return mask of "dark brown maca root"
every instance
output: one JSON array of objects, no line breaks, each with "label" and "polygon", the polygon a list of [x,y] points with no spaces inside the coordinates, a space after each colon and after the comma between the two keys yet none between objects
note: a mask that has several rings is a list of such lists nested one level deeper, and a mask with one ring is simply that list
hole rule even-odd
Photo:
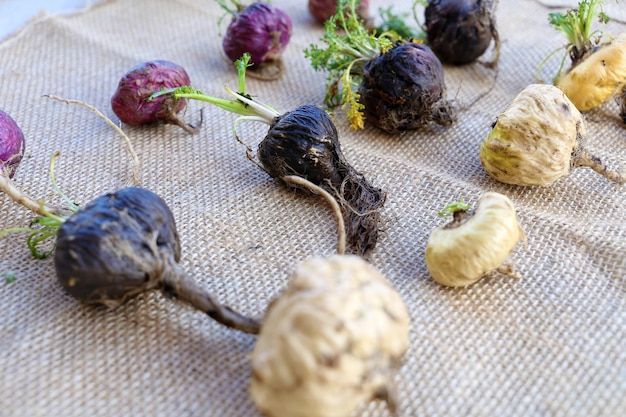
[{"label": "dark brown maca root", "polygon": [[381,217],[379,209],[381,209],[385,202],[386,196],[381,190],[372,186],[365,178],[365,177],[354,170],[347,174],[344,182],[338,191],[338,195],[346,223],[346,233],[349,238],[351,246],[355,249],[355,253],[362,255],[366,254],[374,248],[377,242],[380,221]]},{"label": "dark brown maca root", "polygon": [[258,156],[261,163],[270,176],[277,179],[287,176],[296,175],[304,178],[329,192],[341,205],[345,223],[348,247],[353,253],[364,255],[374,248],[377,240],[380,215],[378,211],[384,204],[386,195],[382,190],[373,186],[347,162],[341,150],[336,128],[332,120],[323,109],[310,105],[305,105],[279,116],[269,130],[267,135],[259,145]]},{"label": "dark brown maca root", "polygon": [[433,122],[442,126],[449,126],[456,121],[456,110],[446,98],[446,89],[442,64],[429,47],[423,44],[411,42],[400,44],[366,64],[361,84],[359,89],[360,101],[365,107],[364,112],[368,122],[390,133],[420,129]]},{"label": "dark brown maca root", "polygon": [[62,225],[58,231],[54,256],[55,269],[59,282],[70,295],[86,303],[115,307],[144,291],[159,289],[197,308],[224,325],[249,333],[258,333],[261,324],[219,304],[211,295],[190,279],[178,264],[181,254],[181,247],[173,215],[163,200],[151,191],[136,187],[130,187],[97,198],[69,217]]},{"label": "dark brown maca root", "polygon": [[172,274],[163,278],[162,287],[164,293],[173,297],[181,300],[189,304],[198,310],[203,312],[218,322],[226,326],[251,334],[258,334],[261,326],[261,321],[242,315],[229,307],[221,304],[208,292],[199,286],[197,282],[187,276],[182,270],[177,274]]},{"label": "dark brown maca root", "polygon": [[475,61],[484,54],[493,40],[495,41],[495,56],[493,60],[485,65],[489,67],[495,67],[498,61],[500,52],[500,42],[493,12],[493,0],[471,0],[467,1],[449,0],[430,0],[425,10],[425,27],[428,44],[443,63],[454,65],[465,65]]}]

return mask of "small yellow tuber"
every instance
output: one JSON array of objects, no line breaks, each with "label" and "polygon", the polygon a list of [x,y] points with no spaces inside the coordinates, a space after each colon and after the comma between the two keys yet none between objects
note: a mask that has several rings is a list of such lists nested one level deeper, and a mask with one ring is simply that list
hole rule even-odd
[{"label": "small yellow tuber", "polygon": [[[608,35],[603,31],[593,28],[594,21],[605,24],[611,20],[603,11],[604,0],[579,0],[576,8],[569,9],[565,13],[557,12],[549,13],[549,21],[551,25],[565,36],[567,40],[565,47],[567,54],[563,59],[553,83],[563,90],[576,107],[583,112],[598,107],[614,97],[621,102],[620,116],[626,124],[626,34],[621,34],[607,42],[601,42],[602,35]],[[571,60],[571,65],[563,76],[561,70],[568,55]],[[545,59],[540,66],[538,72],[546,61]]]},{"label": "small yellow tuber", "polygon": [[356,255],[334,255],[326,258],[312,258],[300,264],[293,274],[284,293],[270,304],[252,355],[252,377],[250,389],[252,398],[260,411],[269,417],[349,417],[363,403],[375,398],[386,399],[392,411],[395,406],[392,378],[408,346],[409,319],[407,309],[400,295],[377,269]]},{"label": "small yellow tuber", "polygon": [[[619,96],[626,86],[626,32],[616,37],[612,42],[602,45],[594,52],[586,56],[583,60],[564,75],[558,78],[555,85],[562,90],[580,111],[587,111],[603,104],[611,98]],[[626,120],[626,113],[622,117]]]},{"label": "small yellow tuber", "polygon": [[548,186],[570,173],[573,168],[582,166],[590,168],[609,179],[618,183],[624,183],[626,179],[621,173],[611,170],[597,157],[592,155],[581,145],[587,136],[584,121],[580,112],[560,89],[554,86],[545,84],[531,84],[516,96],[509,108],[499,115],[492,129],[480,147],[480,160],[485,171],[498,181],[510,184],[526,186]]},{"label": "small yellow tuber", "polygon": [[518,222],[515,208],[511,200],[504,195],[494,192],[486,192],[480,197],[476,210],[470,210],[469,206],[454,203],[453,215],[454,219],[450,222],[433,230],[430,234],[425,253],[426,265],[433,279],[442,285],[455,287],[471,285],[494,270],[515,277],[519,277],[515,272],[512,264],[506,260],[520,240],[525,238],[522,227]]}]

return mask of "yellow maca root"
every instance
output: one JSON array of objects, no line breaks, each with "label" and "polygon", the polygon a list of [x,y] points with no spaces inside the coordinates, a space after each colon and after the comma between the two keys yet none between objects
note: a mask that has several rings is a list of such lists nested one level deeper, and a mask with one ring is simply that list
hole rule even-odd
[{"label": "yellow maca root", "polygon": [[582,115],[562,91],[554,86],[546,84],[531,84],[518,94],[508,108],[498,116],[496,124],[481,145],[479,156],[482,166],[488,174],[500,182],[517,185],[530,186],[548,186],[569,174],[572,168],[571,158],[573,152],[579,148],[578,137],[586,137],[586,131]]},{"label": "yellow maca root", "polygon": [[586,111],[597,107],[618,94],[626,87],[626,33],[622,33],[611,42],[590,55],[583,61],[557,80],[555,85],[562,90],[580,111]]},{"label": "yellow maca root", "polygon": [[519,277],[514,271],[514,265],[506,260],[521,239],[525,242],[525,234],[518,220],[513,202],[505,195],[495,192],[486,192],[481,197],[475,211],[471,214],[463,213],[451,223],[439,227],[432,231],[428,241],[425,253],[426,265],[434,281],[446,286],[457,287],[470,285],[492,272],[497,270],[513,277]]},{"label": "yellow maca root", "polygon": [[619,184],[626,184],[626,174],[610,168],[598,157],[589,152],[582,144],[587,135],[582,115],[563,91],[553,85],[543,84],[531,84],[516,96],[509,108],[499,115],[491,131],[481,145],[479,155],[482,166],[489,175],[500,182],[524,186],[549,186],[561,178],[568,176],[573,168],[588,167],[606,178]]}]

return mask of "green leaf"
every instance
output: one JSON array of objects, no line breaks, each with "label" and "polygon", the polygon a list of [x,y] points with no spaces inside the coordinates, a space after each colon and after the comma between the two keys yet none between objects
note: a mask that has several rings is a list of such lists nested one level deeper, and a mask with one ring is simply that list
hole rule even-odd
[{"label": "green leaf", "polygon": [[406,23],[406,20],[409,15],[408,13],[396,14],[392,12],[392,6],[379,9],[379,14],[382,21],[380,25],[376,29],[378,33],[390,33],[402,39],[419,39],[423,41],[425,38],[425,34],[417,32]]},{"label": "green leaf", "polygon": [[593,48],[592,36],[599,31],[592,31],[593,22],[597,19],[599,23],[608,23],[609,18],[602,10],[603,0],[580,0],[577,8],[568,10],[564,13],[558,12],[552,12],[548,14],[549,23],[562,33],[563,33],[572,47],[576,48],[576,52],[580,55]]},{"label": "green leaf", "polygon": [[6,285],[16,281],[17,278],[15,274],[13,273],[5,273],[4,276]]},{"label": "green leaf", "polygon": [[52,243],[51,248],[47,250],[40,250],[40,245],[54,239],[60,227],[70,215],[78,210],[78,205],[70,200],[62,191],[58,185],[54,173],[55,161],[61,155],[58,151],[53,154],[50,164],[49,172],[51,181],[56,192],[65,201],[67,205],[66,209],[69,213],[51,213],[41,201],[41,209],[42,215],[37,217],[29,222],[28,227],[17,227],[0,230],[0,238],[10,233],[27,233],[27,245],[33,256],[37,259],[44,259],[50,256],[54,251],[55,243]]},{"label": "green leaf", "polygon": [[448,203],[442,210],[438,212],[438,217],[446,217],[452,215],[456,212],[471,210],[471,206],[465,202],[463,198],[456,202]]},{"label": "green leaf", "polygon": [[375,31],[371,32],[365,27],[365,23],[356,12],[358,0],[337,0],[337,13],[327,20],[325,24],[325,33],[320,40],[325,46],[312,44],[304,51],[305,57],[309,59],[312,67],[317,71],[328,71],[326,89],[325,104],[330,107],[340,105],[347,109],[347,114],[352,128],[356,129],[362,127],[362,109],[357,92],[363,73],[363,68],[366,63],[391,49],[396,39],[390,34],[380,37]]}]

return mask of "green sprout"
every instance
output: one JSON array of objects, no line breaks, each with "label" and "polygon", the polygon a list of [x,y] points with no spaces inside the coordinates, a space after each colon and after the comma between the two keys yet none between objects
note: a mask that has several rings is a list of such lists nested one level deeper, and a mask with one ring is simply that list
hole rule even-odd
[{"label": "green sprout", "polygon": [[409,13],[403,13],[397,14],[392,11],[392,6],[379,8],[379,16],[382,22],[376,28],[377,33],[387,33],[396,34],[399,39],[410,39],[414,41],[426,42],[426,28],[420,21],[419,13],[424,13],[421,9],[427,7],[429,3],[428,0],[414,0],[412,6],[412,16],[418,27],[417,31],[406,23]]},{"label": "green sprout", "polygon": [[78,210],[78,206],[67,197],[61,190],[56,181],[54,170],[56,159],[60,156],[60,152],[55,152],[51,158],[50,167],[50,177],[53,187],[59,196],[65,201],[67,205],[66,209],[71,214],[64,214],[54,213],[41,202],[38,211],[41,215],[31,221],[27,227],[18,227],[5,229],[0,231],[0,238],[10,233],[27,233],[27,244],[33,256],[37,259],[44,259],[50,256],[54,250],[54,244],[51,249],[43,250],[39,249],[40,245],[52,238],[56,236],[59,228],[70,215]]},{"label": "green sprout", "polygon": [[241,1],[237,0],[230,0],[233,6],[229,6],[225,0],[216,0],[216,3],[225,11],[218,19],[217,23],[220,37],[222,35],[221,31],[222,23],[225,18],[229,16],[233,16],[243,11],[246,7]]},{"label": "green sprout", "polygon": [[558,12],[549,13],[549,23],[565,35],[570,45],[572,45],[577,54],[581,56],[588,50],[593,49],[592,36],[598,33],[598,30],[592,31],[592,24],[596,19],[601,23],[605,24],[609,22],[609,18],[602,10],[603,0],[581,0],[578,4],[578,8],[568,10],[565,14]]},{"label": "green sprout", "polygon": [[448,203],[443,209],[438,212],[438,216],[444,218],[448,216],[452,215],[457,212],[464,212],[470,210],[471,206],[465,202],[462,197],[460,200],[456,202]]},{"label": "green sprout", "polygon": [[13,273],[5,273],[3,275],[6,284],[9,284],[15,281],[16,281],[17,278],[15,274]]},{"label": "green sprout", "polygon": [[566,51],[561,61],[556,75],[553,80],[553,84],[560,76],[568,55],[574,65],[583,59],[594,47],[603,33],[600,29],[592,30],[594,21],[604,24],[608,23],[610,19],[602,10],[603,0],[580,0],[577,8],[568,10],[564,13],[558,12],[549,13],[548,18],[549,23],[557,30],[566,36],[567,42],[565,46],[556,50],[551,53],[541,62],[536,74],[538,80],[540,70],[551,57],[560,50],[565,49]]},{"label": "green sprout", "polygon": [[189,86],[182,86],[177,88],[163,89],[149,97],[148,101],[154,100],[158,97],[165,95],[170,94],[177,99],[191,99],[206,102],[225,110],[242,116],[237,118],[233,126],[234,135],[237,139],[236,127],[238,122],[242,120],[250,120],[259,121],[267,124],[272,125],[280,114],[276,109],[268,105],[255,100],[247,93],[245,78],[247,68],[251,66],[250,62],[251,56],[247,51],[242,57],[234,62],[236,68],[238,73],[238,93],[227,87],[224,87],[227,92],[236,98],[232,99],[225,99],[207,95],[200,91]]},{"label": "green sprout", "polygon": [[[405,22],[409,15],[408,13],[395,14],[392,10],[393,5],[386,8],[380,7],[379,13],[382,23],[376,27],[376,31],[380,33],[394,33],[398,38],[405,39],[419,39],[424,40],[426,36],[422,27],[419,34]],[[414,6],[422,1],[421,0],[417,0],[414,4]]]},{"label": "green sprout", "polygon": [[400,39],[399,35],[393,31],[384,32],[370,31],[366,28],[365,23],[357,14],[356,9],[358,0],[338,0],[336,14],[330,17],[325,24],[325,33],[321,40],[327,47],[321,47],[313,43],[304,52],[314,70],[328,72],[325,98],[324,103],[330,107],[335,107],[340,105],[347,110],[347,117],[352,129],[358,129],[364,126],[363,106],[359,101],[360,97],[357,91],[361,81],[365,64],[393,47],[395,41]]}]

